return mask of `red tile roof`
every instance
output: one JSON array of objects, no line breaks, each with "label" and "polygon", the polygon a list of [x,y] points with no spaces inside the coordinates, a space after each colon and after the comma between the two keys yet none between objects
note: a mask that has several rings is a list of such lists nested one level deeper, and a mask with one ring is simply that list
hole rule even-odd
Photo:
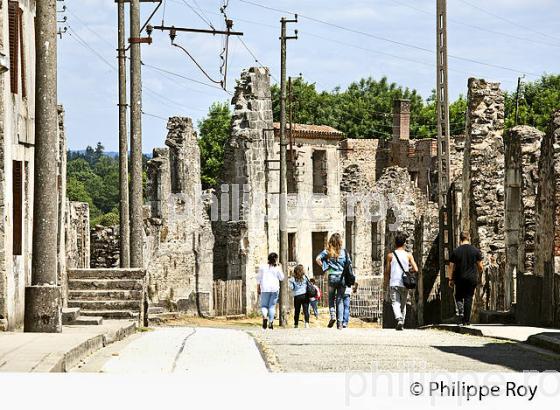
[{"label": "red tile roof", "polygon": [[[344,139],[344,133],[332,127],[325,125],[293,124],[294,136],[297,138],[315,138]],[[273,125],[275,133],[275,135],[278,135],[280,128],[280,123],[276,121]],[[287,124],[287,129],[289,132],[290,124]]]}]

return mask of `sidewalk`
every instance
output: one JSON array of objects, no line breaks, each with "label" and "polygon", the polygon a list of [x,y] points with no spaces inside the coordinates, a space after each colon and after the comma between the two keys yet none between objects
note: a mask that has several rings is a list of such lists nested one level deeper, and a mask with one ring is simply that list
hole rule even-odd
[{"label": "sidewalk", "polygon": [[0,372],[64,372],[68,371],[94,352],[109,344],[126,337],[136,331],[136,321],[110,320],[105,320],[103,324],[98,326],[81,326],[77,325],[63,326],[63,332],[59,334],[11,332],[0,332]]},{"label": "sidewalk", "polygon": [[476,336],[482,336],[525,343],[549,350],[560,354],[560,329],[556,329],[497,324],[493,325],[489,324],[471,325],[467,326],[446,324],[430,325],[421,327],[421,329],[433,329],[444,330]]}]

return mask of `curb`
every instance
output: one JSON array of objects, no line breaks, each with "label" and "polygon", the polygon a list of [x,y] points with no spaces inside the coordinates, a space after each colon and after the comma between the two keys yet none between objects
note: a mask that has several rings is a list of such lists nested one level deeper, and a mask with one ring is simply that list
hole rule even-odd
[{"label": "curb", "polygon": [[458,325],[428,325],[417,328],[419,329],[424,330],[432,329],[437,330],[450,331],[456,333],[465,334],[475,336],[484,336],[483,332],[479,329],[466,327]]},{"label": "curb", "polygon": [[96,335],[74,347],[63,355],[62,359],[53,366],[43,369],[38,368],[34,371],[51,372],[68,372],[82,361],[97,351],[115,342],[122,340],[136,332],[137,328],[137,321],[132,321],[126,326],[121,327],[114,332],[108,331],[107,333]]},{"label": "curb", "polygon": [[532,335],[527,339],[527,343],[541,348],[560,354],[560,339],[544,335]]}]

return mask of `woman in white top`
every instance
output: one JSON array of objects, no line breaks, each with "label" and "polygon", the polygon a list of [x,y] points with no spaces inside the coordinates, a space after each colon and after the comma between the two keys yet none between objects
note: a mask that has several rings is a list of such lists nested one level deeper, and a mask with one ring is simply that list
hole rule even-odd
[{"label": "woman in white top", "polygon": [[262,325],[263,329],[273,329],[273,323],[275,316],[275,309],[278,299],[280,284],[279,282],[284,280],[284,275],[280,266],[277,262],[279,256],[275,253],[270,253],[268,257],[268,264],[260,266],[257,278],[257,292],[260,296],[261,305],[261,309],[263,317],[263,321]]},{"label": "woman in white top", "polygon": [[396,329],[403,330],[406,313],[406,305],[408,294],[408,289],[404,286],[403,279],[403,275],[405,271],[417,272],[418,268],[413,255],[405,250],[405,245],[407,237],[401,233],[397,233],[395,240],[395,252],[387,254],[384,279],[384,290],[388,292],[397,324]]}]

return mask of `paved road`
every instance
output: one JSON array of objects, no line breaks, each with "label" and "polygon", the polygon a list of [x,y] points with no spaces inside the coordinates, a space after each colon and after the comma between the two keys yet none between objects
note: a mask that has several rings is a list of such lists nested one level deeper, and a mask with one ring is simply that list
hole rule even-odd
[{"label": "paved road", "polygon": [[305,372],[379,371],[403,372],[412,371],[446,371],[459,372],[468,371],[487,372],[496,371],[501,372],[531,370],[560,370],[560,356],[543,353],[538,349],[516,343],[485,337],[471,336],[436,330],[407,330],[400,332],[390,329],[347,329],[343,330],[313,328],[266,331],[257,330],[250,332],[256,337],[274,371]]},{"label": "paved road", "polygon": [[[242,330],[194,327],[174,327],[170,328],[157,328],[153,331],[138,334],[101,350],[75,371],[117,373],[159,373],[190,372],[198,374],[265,374],[268,366],[272,371],[303,372],[387,371],[396,372],[453,371],[499,372],[532,370],[560,370],[560,357],[523,344],[486,337],[472,336],[437,330],[407,330],[400,332],[390,329],[365,329],[353,328],[341,330],[321,328],[279,329],[264,331],[256,327],[248,332]],[[266,358],[265,364],[257,343]]]},{"label": "paved road", "polygon": [[198,374],[263,374],[268,372],[265,364],[253,338],[241,330],[182,327],[180,328],[158,328],[154,331],[138,334],[128,340],[110,346],[94,355],[76,371],[87,372],[120,373],[181,373],[190,372]]}]

